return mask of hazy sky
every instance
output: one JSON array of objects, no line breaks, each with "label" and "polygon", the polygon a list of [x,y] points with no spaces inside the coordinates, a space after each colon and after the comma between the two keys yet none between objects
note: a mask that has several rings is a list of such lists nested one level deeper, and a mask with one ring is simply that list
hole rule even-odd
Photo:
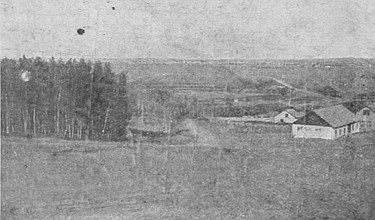
[{"label": "hazy sky", "polygon": [[[1,39],[2,57],[37,56],[47,57],[126,58],[142,58],[146,57],[204,59],[229,58],[258,59],[265,58],[314,58],[337,57],[375,57],[375,0],[369,0],[189,0],[85,0],[2,0]],[[86,32],[82,35],[77,34],[77,28],[83,28]]]}]

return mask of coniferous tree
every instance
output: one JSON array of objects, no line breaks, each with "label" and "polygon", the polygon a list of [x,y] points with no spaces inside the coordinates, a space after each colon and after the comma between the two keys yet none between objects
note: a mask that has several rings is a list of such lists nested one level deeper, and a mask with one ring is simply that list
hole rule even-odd
[{"label": "coniferous tree", "polygon": [[92,63],[82,59],[78,62],[72,58],[65,63],[60,59],[57,63],[53,57],[49,60],[44,60],[40,57],[30,58],[23,57],[18,60],[6,59],[1,59],[1,134],[30,134],[47,136],[51,135],[74,139],[81,139],[83,131],[87,130],[87,138],[94,139],[106,138],[120,140],[126,135],[126,127],[130,114],[126,89],[126,78],[124,74],[116,75],[112,72],[110,64],[98,62]]},{"label": "coniferous tree", "polygon": [[122,74],[117,75],[117,79],[114,88],[115,88],[112,92],[114,98],[111,103],[111,110],[109,115],[110,119],[109,119],[111,124],[110,128],[111,134],[112,139],[119,141],[126,139],[126,128],[128,124],[128,121],[131,115],[129,110],[128,101],[128,95],[126,89],[126,77],[125,73],[120,73]]}]

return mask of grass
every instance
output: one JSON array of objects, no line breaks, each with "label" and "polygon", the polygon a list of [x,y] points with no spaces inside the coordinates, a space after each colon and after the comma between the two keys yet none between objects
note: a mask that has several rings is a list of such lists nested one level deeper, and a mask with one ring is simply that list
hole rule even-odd
[{"label": "grass", "polygon": [[2,218],[7,219],[61,219],[69,217],[73,219],[93,218],[102,219],[312,219],[371,219],[375,217],[375,143],[372,133],[358,135],[351,138],[333,141],[290,138],[288,126],[253,125],[253,127],[235,127],[198,122],[205,135],[213,135],[218,138],[227,139],[218,141],[218,145],[210,146],[191,143],[169,147],[165,144],[143,143],[141,149],[126,143],[110,143],[67,141],[51,139],[40,139],[2,138],[2,182],[1,186],[2,200]]}]

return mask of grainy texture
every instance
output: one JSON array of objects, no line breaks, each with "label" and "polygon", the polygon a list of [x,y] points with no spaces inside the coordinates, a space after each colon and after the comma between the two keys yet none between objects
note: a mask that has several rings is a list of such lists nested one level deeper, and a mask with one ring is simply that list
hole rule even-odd
[{"label": "grainy texture", "polygon": [[1,0],[1,219],[244,219],[267,220],[310,220],[314,219],[375,220],[375,0],[71,0]]},{"label": "grainy texture", "polygon": [[[54,0],[50,1],[38,0],[34,1],[14,0],[2,0],[2,50],[5,56],[33,56],[54,57],[121,58],[135,58],[144,57],[209,59],[222,58],[266,59],[279,58],[375,57],[375,29],[373,24],[375,20],[375,3],[371,0],[237,0],[232,1],[222,0],[209,1],[205,0],[188,1],[176,0],[134,0],[128,1],[114,0],[104,1],[98,0],[82,1],[70,0],[64,1]],[[76,34],[79,28],[85,29],[84,35]]]},{"label": "grainy texture", "polygon": [[[375,144],[374,139],[370,134],[357,136],[350,143],[346,140],[332,141],[290,138],[288,127],[276,127],[269,125],[252,126],[252,132],[243,128],[236,128],[200,122],[190,122],[205,132],[200,132],[193,144],[174,145],[144,144],[140,152],[128,145],[111,143],[59,141],[50,139],[28,141],[18,138],[3,138],[2,143],[2,216],[19,219],[61,218],[140,219],[190,219],[194,218],[213,219],[223,218],[256,219],[373,219],[375,202],[374,191],[375,174],[374,151]],[[221,144],[207,146],[206,137],[217,138]],[[133,163],[132,154],[137,154],[137,163]],[[264,132],[270,135],[264,140]]]}]

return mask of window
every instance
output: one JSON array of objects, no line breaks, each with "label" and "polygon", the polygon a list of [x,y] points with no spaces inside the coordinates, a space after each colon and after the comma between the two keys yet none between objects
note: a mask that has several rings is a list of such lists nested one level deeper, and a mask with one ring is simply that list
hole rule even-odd
[{"label": "window", "polygon": [[371,127],[371,121],[366,122],[368,123],[368,127]]},{"label": "window", "polygon": [[343,129],[343,134],[346,134],[346,128]]},{"label": "window", "polygon": [[288,118],[290,116],[287,114],[285,114],[285,117]]},{"label": "window", "polygon": [[342,133],[342,130],[340,128],[339,130],[339,135],[343,134]]},{"label": "window", "polygon": [[370,115],[370,110],[364,110],[363,113],[363,115],[368,116]]},{"label": "window", "polygon": [[335,137],[337,137],[337,133],[338,133],[336,129],[335,131]]}]

